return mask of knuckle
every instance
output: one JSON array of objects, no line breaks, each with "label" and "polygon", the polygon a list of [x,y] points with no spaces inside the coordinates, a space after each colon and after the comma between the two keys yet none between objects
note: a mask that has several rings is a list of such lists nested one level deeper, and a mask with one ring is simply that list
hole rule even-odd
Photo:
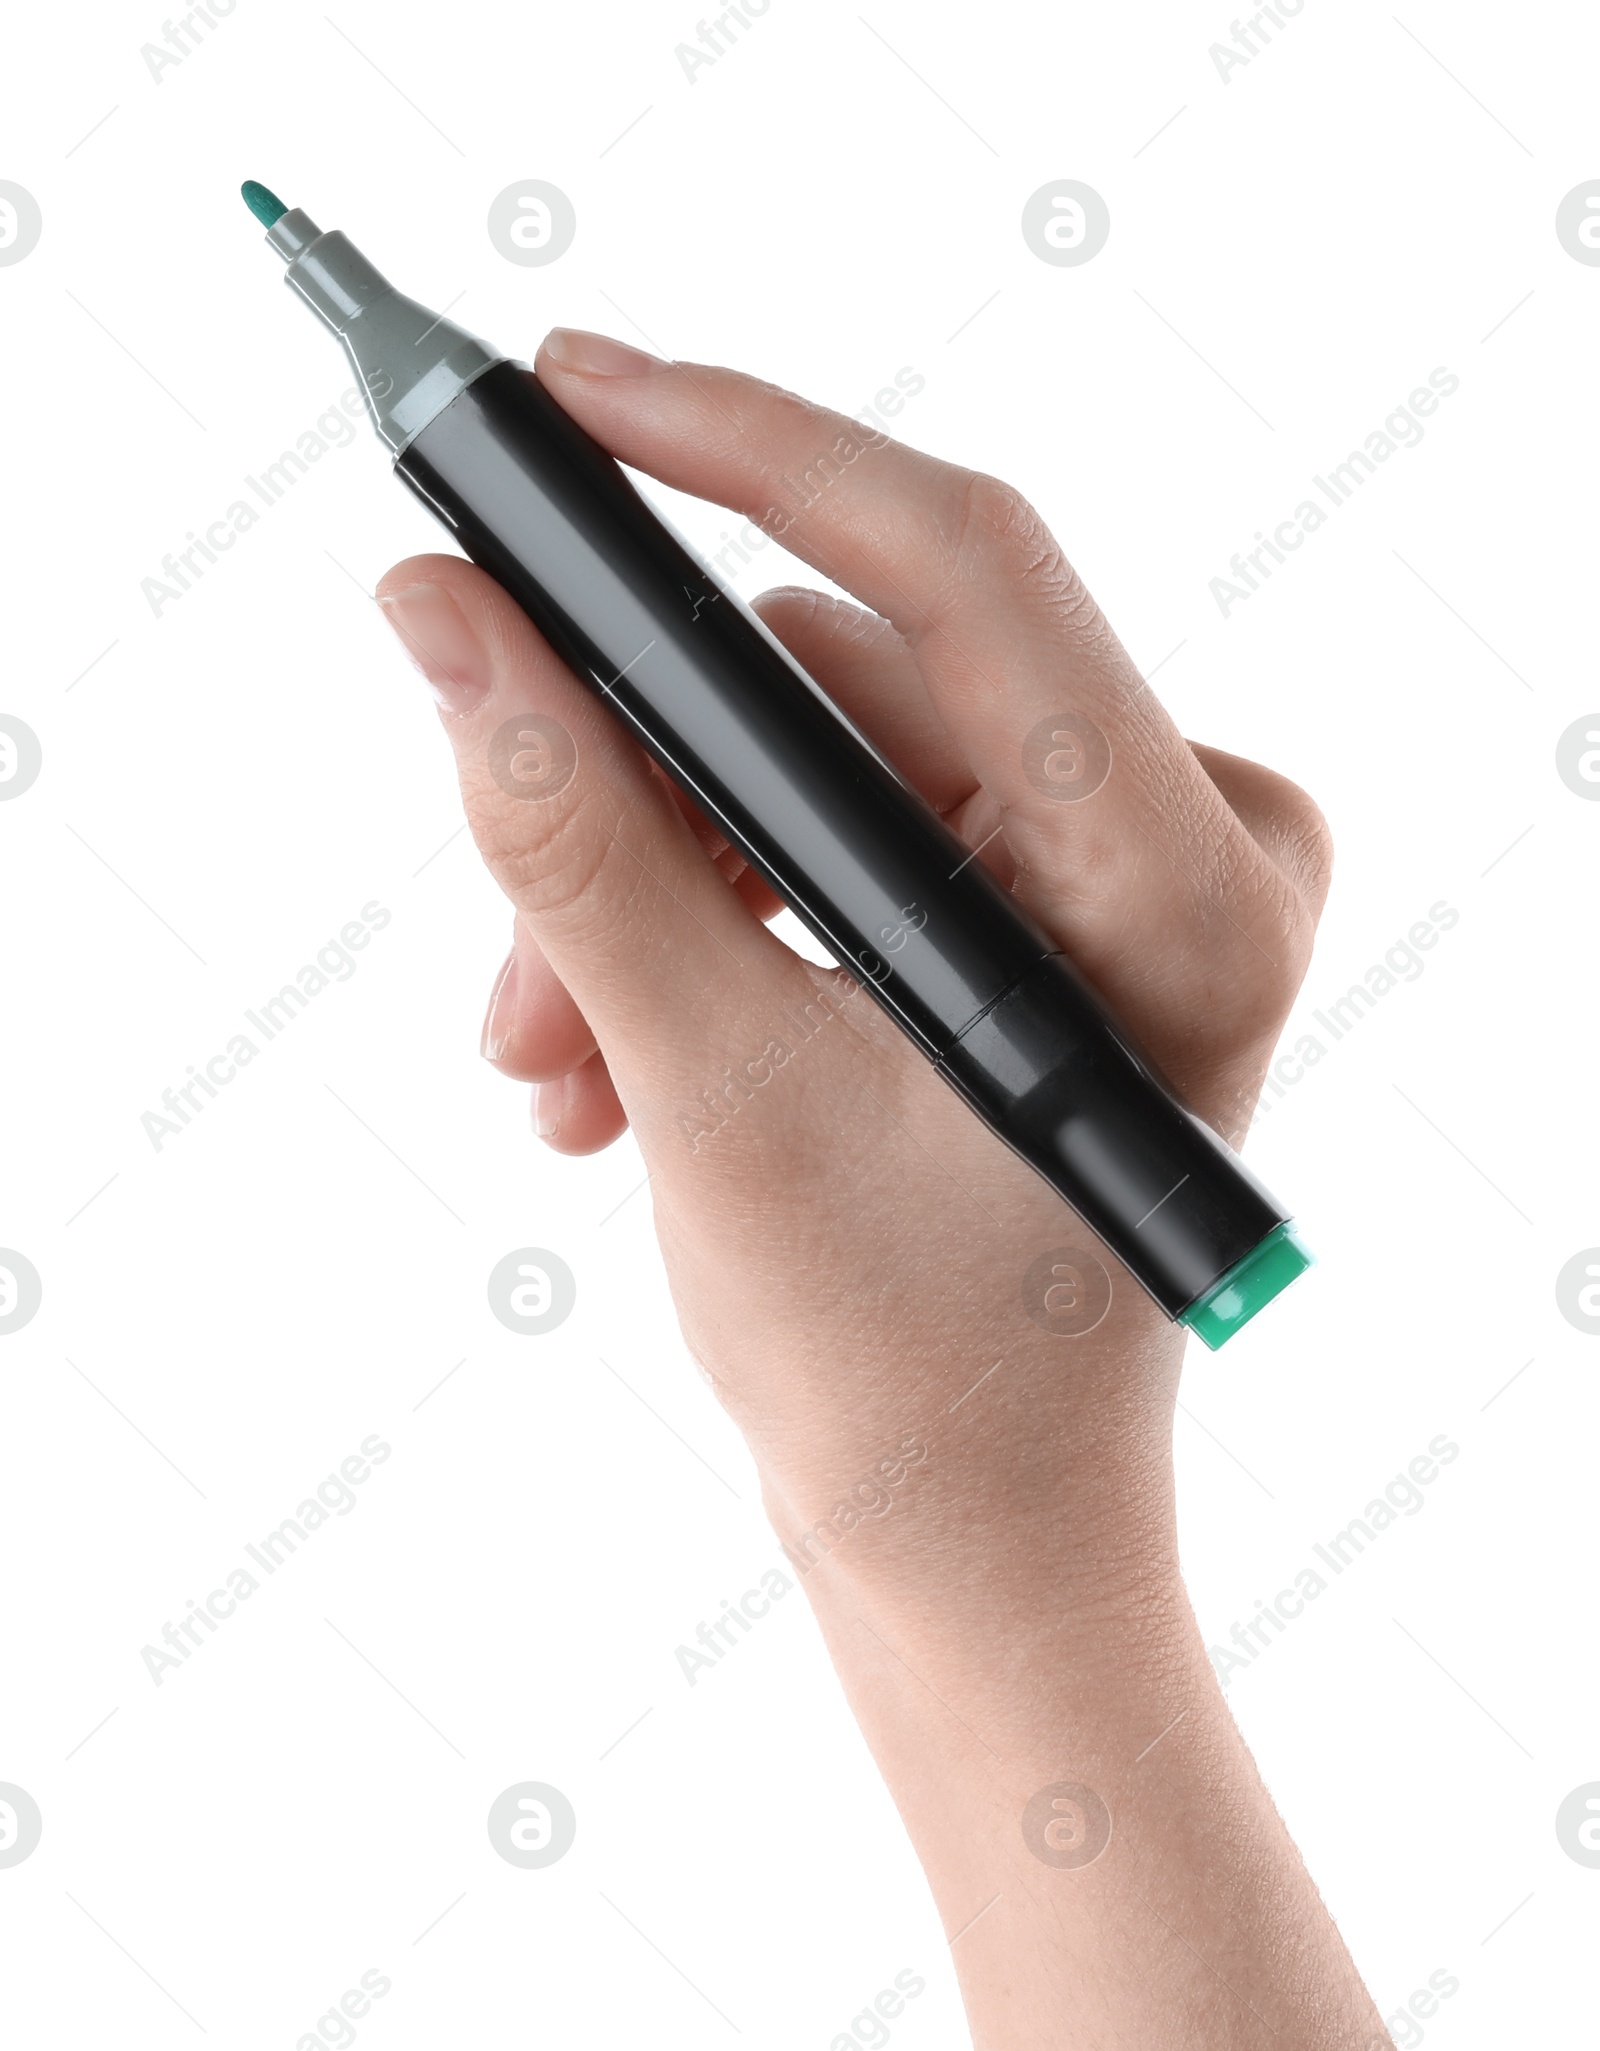
[{"label": "knuckle", "polygon": [[1320,907],[1332,876],[1335,852],[1332,830],[1320,807],[1301,786],[1285,780],[1282,802],[1284,830],[1293,853],[1295,869],[1302,887]]},{"label": "knuckle", "polygon": [[1257,765],[1254,772],[1258,779],[1257,814],[1251,823],[1256,839],[1314,912],[1320,912],[1333,873],[1334,845],[1331,829],[1319,806],[1303,788],[1286,777]]},{"label": "knuckle", "polygon": [[797,586],[786,585],[774,587],[758,595],[752,602],[752,608],[780,639],[802,634],[816,622],[826,627],[832,623],[832,614],[837,608],[830,605],[822,592]]},{"label": "knuckle", "polygon": [[576,793],[542,804],[530,804],[505,795],[487,774],[467,791],[467,808],[473,836],[489,870],[513,905],[533,922],[570,917],[577,908],[593,900],[602,877],[617,851],[616,839],[605,829],[597,803]]},{"label": "knuckle", "polygon": [[982,557],[1030,560],[1059,551],[1038,513],[1015,487],[985,472],[970,473],[958,510],[955,553],[958,558],[969,550]]},{"label": "knuckle", "polygon": [[1261,1037],[1276,1038],[1311,963],[1317,915],[1295,882],[1242,827],[1235,827],[1204,853],[1205,840],[1194,842],[1195,854],[1182,865],[1189,884],[1195,946],[1207,992],[1203,1009],[1212,1026],[1234,1042],[1252,1044]]},{"label": "knuckle", "polygon": [[1060,617],[1077,625],[1096,626],[1100,617],[1095,602],[1038,511],[1018,489],[986,473],[971,473],[961,500],[952,555],[953,572],[959,578],[976,575],[1003,578],[1008,584],[1036,593]]},{"label": "knuckle", "polygon": [[1236,916],[1247,937],[1235,952],[1254,956],[1238,985],[1242,1014],[1239,1024],[1275,1034],[1287,1015],[1311,962],[1316,920],[1292,879],[1263,859],[1256,866],[1251,886],[1243,887],[1235,894]]},{"label": "knuckle", "polygon": [[884,438],[812,401],[770,383],[746,378],[724,396],[721,424],[732,452],[750,471],[750,518],[768,531],[781,534],[839,482],[862,453]]}]

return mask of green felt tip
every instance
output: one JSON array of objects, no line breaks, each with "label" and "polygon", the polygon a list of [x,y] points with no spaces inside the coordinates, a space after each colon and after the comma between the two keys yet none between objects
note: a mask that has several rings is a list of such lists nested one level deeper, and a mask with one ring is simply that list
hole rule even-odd
[{"label": "green felt tip", "polygon": [[1180,1315],[1179,1321],[1197,1334],[1211,1350],[1216,1350],[1314,1263],[1312,1255],[1291,1224],[1280,1225]]},{"label": "green felt tip", "polygon": [[268,188],[254,180],[246,180],[241,187],[241,193],[246,204],[264,226],[270,229],[288,210],[284,203]]}]

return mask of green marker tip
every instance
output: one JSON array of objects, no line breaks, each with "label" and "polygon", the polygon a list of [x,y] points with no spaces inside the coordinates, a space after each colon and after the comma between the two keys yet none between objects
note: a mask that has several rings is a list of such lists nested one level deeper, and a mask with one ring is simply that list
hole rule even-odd
[{"label": "green marker tip", "polygon": [[288,210],[284,203],[267,187],[253,180],[246,180],[241,187],[242,197],[252,212],[265,227],[270,229]]}]

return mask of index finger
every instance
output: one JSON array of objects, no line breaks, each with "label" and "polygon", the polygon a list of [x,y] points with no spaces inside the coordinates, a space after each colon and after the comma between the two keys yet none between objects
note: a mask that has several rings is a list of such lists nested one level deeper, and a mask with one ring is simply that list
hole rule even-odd
[{"label": "index finger", "polygon": [[[537,372],[565,408],[618,458],[678,489],[735,509],[891,622],[914,651],[936,708],[966,753],[974,774],[1018,820],[1034,826],[1059,852],[1064,810],[1076,814],[1071,833],[1086,857],[1109,855],[1124,807],[1138,815],[1183,792],[1186,815],[1215,838],[1226,830],[1228,814],[1042,521],[1022,497],[990,476],[922,454],[847,416],[735,371],[697,364],[670,364],[607,338],[556,329],[538,354]],[[1149,775],[1129,780],[1100,808],[1062,807],[1041,791],[1023,743],[1040,723],[1069,708],[1099,724],[1126,765],[1142,763]]]}]

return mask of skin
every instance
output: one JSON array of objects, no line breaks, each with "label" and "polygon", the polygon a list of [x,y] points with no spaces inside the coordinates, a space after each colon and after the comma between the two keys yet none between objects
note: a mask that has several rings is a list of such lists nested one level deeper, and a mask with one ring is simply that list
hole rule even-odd
[{"label": "skin", "polygon": [[[767,929],[773,897],[653,767],[488,577],[455,557],[424,556],[391,570],[378,595],[436,693],[478,847],[514,907],[514,946],[491,1000],[484,1051],[506,1076],[533,1083],[535,1128],[557,1153],[589,1153],[632,1126],[650,1172],[655,1221],[686,1342],[751,1446],[776,1534],[791,1550],[850,1700],[922,1860],[947,1931],[979,2051],[1170,2044],[1372,2051],[1390,2041],[1229,1716],[1183,1591],[1176,1540],[1171,1430],[1183,1342],[1102,1247],[1112,1305],[1091,1334],[1062,1339],[1025,1315],[1021,1279],[1039,1253],[1093,1242],[1050,1191],[981,1126],[853,984],[803,961]],[[754,520],[862,605],[795,589],[767,593],[756,609],[830,694],[1068,951],[1187,1101],[1229,1138],[1242,1133],[1307,961],[1331,869],[1328,831],[1310,798],[1264,766],[1184,741],[1036,513],[997,480],[923,456],[783,391],[723,368],[666,364],[605,338],[557,330],[539,352],[537,376],[624,463]],[[1024,773],[1024,737],[1066,707],[1088,716],[1111,742],[1111,774],[1085,802],[1053,802]],[[506,794],[488,771],[489,737],[524,713],[557,720],[576,744],[578,770],[557,794],[531,804]],[[1063,1781],[1089,1787],[1110,1812],[1111,1840],[1089,1864],[1050,1865],[1026,1841],[1021,1820],[1034,1795]],[[1090,1810],[1069,1796],[1047,1842],[1092,1849]],[[791,483],[831,449],[838,475],[808,506]],[[759,1080],[708,1111],[730,1068]]]}]

